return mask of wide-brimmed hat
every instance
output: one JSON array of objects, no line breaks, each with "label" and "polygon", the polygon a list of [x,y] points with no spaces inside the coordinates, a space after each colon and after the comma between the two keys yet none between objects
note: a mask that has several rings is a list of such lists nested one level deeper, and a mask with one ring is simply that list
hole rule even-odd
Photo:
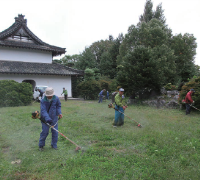
[{"label": "wide-brimmed hat", "polygon": [[124,90],[125,89],[121,88],[118,90],[124,92]]},{"label": "wide-brimmed hat", "polygon": [[45,95],[48,96],[53,96],[54,95],[54,91],[52,87],[47,87],[45,91]]},{"label": "wide-brimmed hat", "polygon": [[195,90],[193,89],[191,89],[189,90],[195,92]]}]

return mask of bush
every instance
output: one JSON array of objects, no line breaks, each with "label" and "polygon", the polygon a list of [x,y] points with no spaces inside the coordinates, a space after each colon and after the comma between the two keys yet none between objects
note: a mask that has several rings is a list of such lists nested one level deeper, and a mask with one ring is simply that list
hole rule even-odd
[{"label": "bush", "polygon": [[176,90],[178,88],[176,86],[171,84],[172,83],[168,83],[168,84],[164,86],[165,90],[170,90],[168,91],[172,90]]},{"label": "bush", "polygon": [[30,104],[33,97],[32,90],[32,85],[28,83],[22,82],[23,83],[19,83],[13,80],[1,80],[0,83],[0,88],[1,86],[0,93],[0,107],[17,106],[27,105]]},{"label": "bush", "polygon": [[110,91],[109,87],[110,83],[109,81],[103,80],[99,80],[100,85],[101,89],[106,89],[106,91]]},{"label": "bush", "polygon": [[94,70],[93,70],[89,68],[88,68],[84,71],[85,75],[84,77],[86,81],[89,80],[94,80],[95,79],[94,75],[95,76]]},{"label": "bush", "polygon": [[80,93],[81,96],[85,98],[83,99],[89,99],[93,100],[97,99],[99,93],[101,89],[99,82],[94,80],[87,80],[89,81],[84,81],[79,84],[78,84],[77,88],[79,89]]},{"label": "bush", "polygon": [[109,84],[109,88],[111,92],[113,92],[117,90],[117,83],[116,79],[111,80],[111,83]]},{"label": "bush", "polygon": [[182,100],[185,99],[186,94],[193,88],[195,91],[195,92],[192,97],[192,98],[195,102],[195,107],[200,108],[200,77],[199,77],[195,79],[191,79],[189,82],[182,86],[182,88],[179,95],[179,103],[182,103]]},{"label": "bush", "polygon": [[81,76],[75,77],[77,76],[73,76],[71,77],[72,83],[72,92],[73,98],[78,98],[80,96],[80,92],[78,91],[80,91],[77,87],[78,84],[83,81],[83,77]]}]

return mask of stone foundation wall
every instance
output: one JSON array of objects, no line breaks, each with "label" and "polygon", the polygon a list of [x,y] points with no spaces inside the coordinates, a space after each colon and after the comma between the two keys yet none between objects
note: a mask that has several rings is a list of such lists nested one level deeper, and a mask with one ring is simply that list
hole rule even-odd
[{"label": "stone foundation wall", "polygon": [[[179,94],[179,92],[175,90],[173,91],[167,91],[163,92],[163,96],[158,96],[153,99],[141,101],[141,103],[146,105],[158,108],[169,108],[176,109],[181,108],[181,106],[178,102]],[[129,99],[128,102],[128,104],[137,104],[138,102],[138,100],[136,99]]]}]

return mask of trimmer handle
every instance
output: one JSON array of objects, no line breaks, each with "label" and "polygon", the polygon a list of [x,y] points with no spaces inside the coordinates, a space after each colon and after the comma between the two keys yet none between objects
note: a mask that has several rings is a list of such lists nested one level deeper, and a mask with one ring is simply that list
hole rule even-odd
[{"label": "trimmer handle", "polygon": [[46,124],[46,121],[40,117],[39,119],[44,123]]}]

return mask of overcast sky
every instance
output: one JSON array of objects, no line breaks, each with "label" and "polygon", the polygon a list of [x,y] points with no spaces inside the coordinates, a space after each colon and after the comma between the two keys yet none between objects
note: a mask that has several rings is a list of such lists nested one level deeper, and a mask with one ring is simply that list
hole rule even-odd
[{"label": "overcast sky", "polygon": [[[107,39],[111,35],[115,38],[121,33],[126,34],[129,26],[138,24],[139,16],[143,13],[146,0],[0,0],[1,5],[0,16],[0,32],[8,28],[15,22],[14,18],[18,16],[18,14],[23,14],[27,20],[28,28],[38,37],[43,41],[49,44],[61,47],[66,49],[66,54],[72,55],[82,53],[85,48],[89,46],[94,42]],[[199,24],[200,12],[199,8],[200,6],[200,0],[152,0],[153,4],[153,8],[155,11],[156,6],[162,3],[162,6],[168,27],[172,29],[173,34],[186,33],[193,34],[196,39],[197,37],[197,45],[199,45],[200,39],[200,28]],[[197,46],[197,54],[194,63],[200,65],[200,48]]]}]

